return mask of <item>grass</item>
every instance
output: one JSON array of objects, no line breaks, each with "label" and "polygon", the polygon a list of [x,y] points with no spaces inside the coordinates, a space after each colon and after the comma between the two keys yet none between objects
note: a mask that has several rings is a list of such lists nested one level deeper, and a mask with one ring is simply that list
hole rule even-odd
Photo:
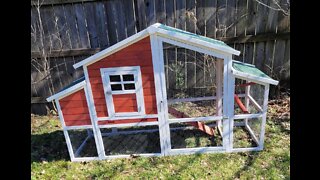
[{"label": "grass", "polygon": [[[265,146],[264,150],[259,152],[233,153],[222,153],[183,155],[164,157],[156,157],[146,158],[140,157],[125,159],[119,159],[99,161],[83,162],[70,162],[64,138],[59,121],[57,117],[41,116],[32,116],[31,132],[32,136],[31,143],[31,170],[32,179],[290,179],[290,112],[288,109],[288,102],[280,101],[276,100],[269,103],[269,111],[266,129]],[[235,132],[235,138],[242,138],[247,135],[244,133],[236,133],[237,129]],[[289,101],[288,97],[285,101]]]}]

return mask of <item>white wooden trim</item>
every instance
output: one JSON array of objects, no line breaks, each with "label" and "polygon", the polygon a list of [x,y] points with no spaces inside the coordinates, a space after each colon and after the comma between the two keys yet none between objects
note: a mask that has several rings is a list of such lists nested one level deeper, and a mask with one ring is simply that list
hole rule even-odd
[{"label": "white wooden trim", "polygon": [[94,127],[91,125],[83,125],[79,126],[65,126],[65,128],[63,129],[67,130],[71,130],[84,129],[88,129]]},{"label": "white wooden trim", "polygon": [[76,162],[83,162],[87,161],[100,160],[98,157],[76,157],[78,158],[73,158],[73,160],[71,161]]},{"label": "white wooden trim", "polygon": [[82,81],[62,91],[47,98],[46,100],[49,102],[55,99],[60,99],[69,95],[74,92],[79,90],[83,88],[86,83],[85,81],[86,80]]},{"label": "white wooden trim", "polygon": [[230,151],[233,152],[241,152],[254,151],[258,151],[262,150],[258,147],[249,147],[247,148],[234,148]]},{"label": "white wooden trim", "polygon": [[[108,160],[119,158],[130,158],[133,156],[131,155],[108,155],[106,156],[104,157],[106,158],[102,158]],[[132,154],[135,156],[146,157],[161,156],[161,153],[146,153],[142,154]]]},{"label": "white wooden trim", "polygon": [[192,154],[201,153],[218,152],[223,152],[226,150],[221,146],[217,146],[215,147],[206,147],[190,148],[186,148],[172,149],[170,150],[169,155],[173,155],[186,154]]},{"label": "white wooden trim", "polygon": [[[112,96],[113,95],[128,94],[136,94],[136,91],[134,90],[121,90],[117,91],[111,91]],[[118,83],[120,85],[124,85],[122,83]]]},{"label": "white wooden trim", "polygon": [[148,114],[144,115],[134,116],[124,117],[126,118],[122,117],[98,117],[99,122],[100,121],[109,120],[116,120],[131,119],[141,119],[154,118],[158,118],[158,115],[156,114]]},{"label": "white wooden trim", "polygon": [[264,85],[269,84],[277,85],[280,82],[272,79],[260,77],[251,75],[251,74],[244,73],[236,70],[232,67],[232,72],[234,76],[240,79],[244,79],[245,80],[254,82],[260,84]]},{"label": "white wooden trim", "polygon": [[260,137],[260,142],[259,144],[261,149],[263,149],[264,145],[265,130],[266,120],[268,104],[269,87],[269,85],[266,85],[265,87],[264,94],[263,109],[263,113],[261,126]]},{"label": "white wooden trim", "polygon": [[229,106],[228,105],[228,99],[230,99],[230,94],[228,94],[228,85],[229,87],[228,80],[228,75],[229,77],[228,70],[228,62],[226,57],[225,57],[221,59],[223,59],[224,66],[223,71],[223,115],[224,117],[222,122],[223,130],[222,139],[223,147],[227,150],[225,151],[230,151],[231,149],[229,145],[230,145],[230,138],[229,134],[230,130],[230,121],[228,115]]},{"label": "white wooden trim", "polygon": [[191,50],[206,54],[216,57],[221,58],[222,58],[227,54],[221,53],[223,52],[218,52],[207,49],[208,48],[204,49],[203,47],[196,46],[190,42],[183,42],[179,41],[176,39],[170,38],[170,36],[163,36],[159,35],[157,38],[161,41],[174,45],[185,48]]},{"label": "white wooden trim", "polygon": [[100,159],[104,158],[105,154],[105,153],[101,132],[98,126],[97,117],[94,101],[92,91],[91,85],[88,72],[87,66],[83,66],[84,73],[86,82],[85,90],[86,98],[88,106],[90,117],[93,128],[93,132],[95,140],[97,151],[97,152],[99,159]]},{"label": "white wooden trim", "polygon": [[160,86],[162,95],[162,99],[160,103],[160,107],[162,108],[161,112],[163,117],[163,124],[162,128],[160,124],[159,123],[159,127],[163,129],[164,133],[165,149],[166,154],[168,154],[168,153],[171,148],[171,143],[169,121],[168,105],[167,100],[167,94],[166,83],[165,74],[164,69],[165,71],[164,62],[163,43],[157,36],[158,51],[157,51],[159,55],[158,64],[157,68],[160,68],[156,71],[160,74],[158,74],[160,77]]},{"label": "white wooden trim", "polygon": [[109,78],[106,76],[104,72],[107,71],[108,71],[108,69],[102,68],[101,67],[100,71],[103,84],[104,96],[105,94],[105,100],[106,102],[108,115],[110,116],[114,115],[114,111],[115,113],[113,102],[112,95],[108,95],[112,92],[111,90]]},{"label": "white wooden trim", "polygon": [[256,114],[242,114],[234,115],[234,120],[239,119],[247,119],[258,118],[263,116],[263,113],[258,113]]},{"label": "white wooden trim", "polygon": [[75,158],[73,150],[71,143],[71,141],[68,133],[67,130],[65,130],[66,125],[65,124],[64,118],[61,108],[59,101],[59,100],[54,101],[56,102],[56,107],[58,111],[59,117],[63,130],[63,131],[65,138],[67,146],[67,147],[71,161]]},{"label": "white wooden trim", "polygon": [[[103,85],[104,92],[108,111],[108,115],[111,117],[128,116],[135,116],[145,114],[145,109],[143,92],[142,81],[140,66],[129,66],[125,67],[107,68],[102,68],[100,69]],[[115,112],[113,100],[112,94],[113,95],[115,94],[135,94],[136,96],[137,106],[138,112],[127,112],[119,113]],[[113,91],[112,92],[110,83],[109,78],[110,75],[120,75],[121,80],[122,81],[116,84],[124,84],[122,77],[123,74],[129,74],[127,73],[135,75],[134,76],[135,90],[129,90]]]},{"label": "white wooden trim", "polygon": [[159,129],[148,129],[144,130],[140,130],[124,131],[120,131],[108,133],[102,133],[102,136],[113,136],[123,134],[127,134],[125,135],[131,134],[144,133],[148,133],[159,132]]},{"label": "white wooden trim", "polygon": [[248,125],[243,126],[247,129],[253,140],[257,145],[258,147],[259,145],[259,141],[257,137],[255,135],[253,131],[249,125]]},{"label": "white wooden trim", "polygon": [[179,118],[169,119],[169,123],[171,124],[174,123],[187,122],[202,121],[213,121],[222,120],[223,118],[223,116],[208,116],[204,117],[200,117],[184,118]]},{"label": "white wooden trim", "polygon": [[228,130],[230,131],[229,134],[230,137],[229,138],[230,143],[229,145],[230,151],[233,147],[233,138],[234,118],[234,102],[235,84],[235,78],[232,74],[231,70],[232,66],[232,56],[230,56],[227,58],[228,64],[228,103],[229,109],[227,113],[228,113],[229,121],[230,125],[229,126],[230,129]]},{"label": "white wooden trim", "polygon": [[77,68],[85,65],[87,66],[93,63],[110,55],[132,44],[148,36],[149,34],[147,30],[146,29],[141,31],[140,32],[133,35],[103,50],[73,65],[73,66],[76,70]]},{"label": "white wooden trim", "polygon": [[[157,106],[157,112],[159,116],[158,120],[159,124],[160,145],[161,149],[161,154],[163,155],[167,155],[169,150],[170,148],[171,150],[170,133],[168,121],[168,118],[165,117],[169,114],[165,114],[165,110],[164,103],[166,100],[166,91],[164,75],[164,70],[163,49],[162,42],[159,40],[157,36],[153,34],[150,37],[151,46],[152,58],[154,74],[156,98]],[[165,105],[167,105],[166,101]]]},{"label": "white wooden trim", "polygon": [[98,125],[99,128],[106,128],[121,127],[129,127],[136,126],[134,127],[141,126],[148,126],[155,125],[159,125],[158,121],[153,121],[155,122],[141,122],[133,123],[119,124],[103,125]]},{"label": "white wooden trim", "polygon": [[175,40],[179,40],[185,43],[189,43],[195,46],[198,46],[202,48],[207,48],[213,51],[220,51],[220,53],[229,54],[231,55],[234,54],[238,56],[240,53],[241,52],[229,47],[222,46],[218,44],[213,44],[187,35],[176,33],[159,28],[158,29],[155,33],[160,36],[164,36],[170,38],[174,38]]},{"label": "white wooden trim", "polygon": [[247,96],[250,101],[251,101],[255,108],[257,108],[257,110],[260,110],[258,111],[263,112],[263,110],[260,105],[256,102],[252,96],[249,95]]},{"label": "white wooden trim", "polygon": [[232,56],[230,55],[224,58],[224,77],[223,92],[224,90],[223,97],[223,113],[225,117],[226,115],[226,119],[223,120],[223,144],[226,149],[227,152],[231,152],[231,151],[233,147],[233,133],[234,113],[234,97],[235,83],[235,79],[231,72],[232,64]]}]

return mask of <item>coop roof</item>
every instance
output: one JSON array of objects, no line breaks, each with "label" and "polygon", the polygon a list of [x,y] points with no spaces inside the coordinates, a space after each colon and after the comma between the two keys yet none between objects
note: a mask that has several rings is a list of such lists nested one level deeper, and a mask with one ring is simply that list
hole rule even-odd
[{"label": "coop roof", "polygon": [[85,84],[85,76],[80,77],[82,78],[77,79],[72,82],[67,86],[62,89],[55,94],[47,98],[46,100],[49,102],[53,100],[69,94],[82,88]]},{"label": "coop roof", "polygon": [[142,39],[152,34],[166,38],[172,39],[184,43],[214,51],[216,51],[225,54],[230,54],[239,55],[241,52],[234,49],[223,42],[193,33],[185,31],[175,28],[158,23],[155,23],[144,30],[121,41],[87,58],[73,65],[75,69],[84,65],[88,65],[93,63],[114,53]]},{"label": "coop roof", "polygon": [[278,84],[278,81],[275,80],[270,77],[254,66],[255,65],[245,63],[238,61],[233,61],[232,66],[233,71],[232,71],[235,76],[239,78],[246,79],[250,81],[261,83],[266,83],[276,85]]}]

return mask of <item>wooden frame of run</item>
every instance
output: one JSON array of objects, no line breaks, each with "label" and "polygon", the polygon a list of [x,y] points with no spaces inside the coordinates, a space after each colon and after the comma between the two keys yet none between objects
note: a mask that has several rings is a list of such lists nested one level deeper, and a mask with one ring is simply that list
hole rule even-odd
[{"label": "wooden frame of run", "polygon": [[[161,156],[181,154],[206,153],[223,152],[237,152],[262,150],[263,146],[266,120],[269,89],[269,84],[278,84],[278,81],[271,79],[258,77],[238,71],[233,68],[233,64],[232,55],[239,55],[240,52],[230,47],[222,45],[218,43],[211,43],[195,36],[190,36],[186,33],[177,33],[160,28],[161,24],[157,23],[150,26],[146,29],[108,48],[73,65],[76,68],[82,67],[84,71],[85,80],[54,95],[48,98],[47,101],[55,100],[67,145],[71,161],[84,161],[131,157],[130,155],[112,155],[106,156],[102,137],[101,128],[115,128],[137,126],[158,126],[157,130],[151,129],[126,132],[125,134],[144,132],[150,132],[159,131],[161,153],[155,153],[135,154],[139,156]],[[125,115],[125,119],[132,119],[136,118],[141,119],[158,118],[158,121],[121,124],[115,124],[99,125],[98,122],[112,120],[120,120],[124,117],[114,116],[111,110],[108,117],[98,117],[94,101],[88,70],[88,66],[118,51],[119,51],[148,36],[150,37],[150,41],[153,69],[157,114],[145,114],[143,101],[141,104],[141,109],[140,113],[133,116],[129,114]],[[216,64],[217,70],[216,78],[217,90],[216,96],[180,99],[167,99],[167,95],[164,68],[163,43],[168,43],[219,58]],[[194,121],[216,121],[216,125],[222,135],[222,146],[211,147],[172,149],[170,137],[170,124],[174,123],[189,122]],[[67,96],[80,89],[84,89],[87,104],[91,121],[91,125],[79,126],[66,126],[59,101],[62,98]],[[203,100],[215,100],[217,112],[214,116],[189,118],[181,118],[169,119],[168,112],[168,104],[178,102],[200,101]],[[261,107],[249,93],[250,87],[246,87],[246,93],[237,96],[245,99],[245,107],[248,108],[250,101],[259,112],[256,114],[234,114],[234,100],[235,78],[245,79],[248,83],[253,82],[264,86],[264,101]],[[244,126],[257,144],[257,147],[243,148],[233,148],[233,130],[234,126]],[[68,131],[74,129],[92,129],[92,132],[74,153],[69,136]],[[75,157],[75,154],[79,154],[86,141],[89,137],[93,137],[96,143],[98,157]],[[258,140],[248,125],[248,120],[254,118],[262,118],[261,129]],[[121,71],[129,68],[139,69],[136,75],[141,77],[139,66],[135,67],[121,67],[117,69]],[[103,82],[104,92],[107,93],[108,88],[107,86],[108,82]],[[143,96],[143,92],[136,96],[140,101]],[[233,122],[238,119],[244,119],[244,123]],[[101,68],[102,74],[110,68]],[[138,81],[137,86],[143,86]],[[113,103],[106,100],[108,104]],[[136,87],[137,90],[142,87]]]}]

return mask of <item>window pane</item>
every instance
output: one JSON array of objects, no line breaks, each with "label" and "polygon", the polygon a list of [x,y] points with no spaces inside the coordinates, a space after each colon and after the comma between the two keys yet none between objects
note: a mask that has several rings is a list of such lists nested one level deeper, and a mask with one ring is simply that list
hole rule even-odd
[{"label": "window pane", "polygon": [[122,90],[122,88],[121,84],[112,84],[111,87],[112,92],[113,91],[117,91]]},{"label": "window pane", "polygon": [[109,78],[110,78],[110,82],[120,82],[121,81],[120,76],[121,75],[110,75]]},{"label": "window pane", "polygon": [[134,90],[135,88],[135,84],[134,83],[130,83],[128,84],[124,84],[124,89],[127,90]]},{"label": "window pane", "polygon": [[127,74],[123,75],[123,81],[134,81],[134,75],[132,74]]}]

